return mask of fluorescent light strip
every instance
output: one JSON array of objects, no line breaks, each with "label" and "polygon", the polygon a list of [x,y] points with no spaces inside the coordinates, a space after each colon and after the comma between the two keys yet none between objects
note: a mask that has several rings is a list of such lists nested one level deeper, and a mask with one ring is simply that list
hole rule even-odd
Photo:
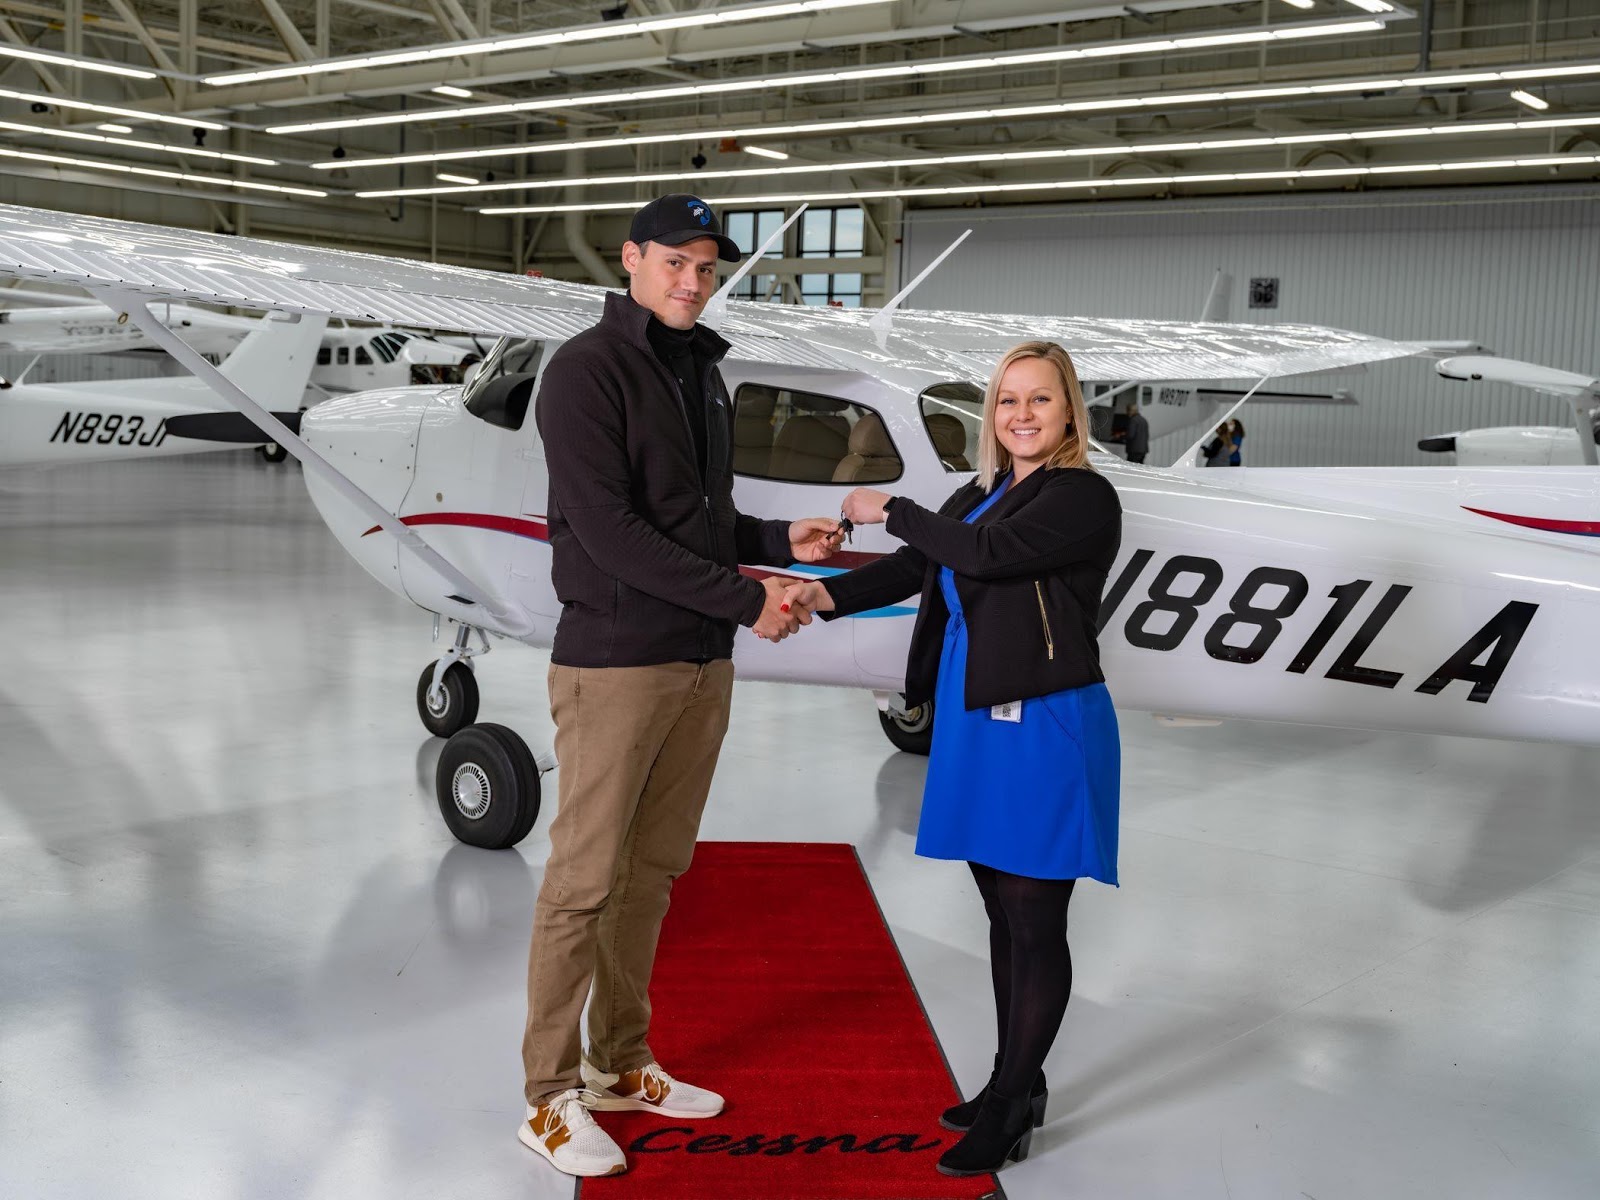
[{"label": "fluorescent light strip", "polygon": [[[1236,136],[1105,144],[1092,146],[1016,151],[993,151],[931,156],[799,164],[779,167],[663,171],[658,173],[505,181],[456,187],[424,187],[362,191],[356,196],[366,199],[653,183],[685,181],[765,178],[844,171],[914,169],[938,166],[968,166],[1306,145],[1319,145],[1467,134],[1507,133],[1558,128],[1600,127],[1600,114],[1536,119],[1515,119],[1459,125],[1405,126],[1378,129]],[[747,153],[759,148],[745,147]]]},{"label": "fluorescent light strip", "polygon": [[543,32],[423,46],[410,49],[300,63],[279,67],[228,72],[204,77],[204,82],[215,87],[389,66],[417,62],[614,39],[644,34],[723,25],[777,17],[804,16],[830,10],[854,8],[887,3],[891,0],[796,0],[792,2],[772,3],[627,21],[614,21]]},{"label": "fluorescent light strip", "polygon": [[441,85],[431,88],[432,92],[459,99],[473,99],[474,95],[470,90],[449,85]]},{"label": "fluorescent light strip", "polygon": [[1371,91],[1391,91],[1411,87],[1436,87],[1468,82],[1495,83],[1508,80],[1553,77],[1600,76],[1600,63],[1476,73],[1470,76],[1453,75],[1371,78],[1312,84],[1293,84],[1186,93],[1164,93],[1107,100],[1062,101],[915,115],[830,120],[771,125],[533,143],[366,158],[318,161],[310,165],[318,170],[345,169],[556,153],[577,149],[587,150],[719,140],[726,138],[762,138],[941,125],[1053,115],[1171,108],[1194,104],[1210,104]]},{"label": "fluorescent light strip", "polygon": [[157,72],[60,53],[39,50],[0,42],[0,56],[31,61],[136,79],[157,79]]},{"label": "fluorescent light strip", "polygon": [[324,197],[329,193],[320,190],[229,178],[222,176],[200,175],[183,172],[28,151],[0,147],[0,157],[95,170],[275,193],[313,197]]},{"label": "fluorescent light strip", "polygon": [[1521,89],[1510,91],[1511,98],[1527,107],[1542,111],[1547,110],[1550,106],[1547,100]]},{"label": "fluorescent light strip", "polygon": [[435,178],[449,183],[467,186],[476,186],[479,181],[475,178],[467,176],[451,174],[446,172],[437,172]]},{"label": "fluorescent light strip", "polygon": [[744,152],[755,156],[776,160],[787,160],[790,156],[785,152],[759,146],[748,145],[741,148]]},{"label": "fluorescent light strip", "polygon": [[[42,137],[92,142],[226,161],[266,166],[278,166],[277,160],[195,147],[188,147],[52,127],[43,127],[19,123],[0,121],[0,129]],[[119,127],[131,133],[126,127]]]},{"label": "fluorescent light strip", "polygon": [[91,112],[179,126],[186,128],[203,128],[209,130],[226,130],[228,126],[220,123],[186,116],[156,113],[121,107],[63,98],[48,93],[30,92],[0,87],[0,98],[11,99],[27,102],[38,102],[68,110]]},{"label": "fluorescent light strip", "polygon": [[[1600,165],[1600,156],[1547,155],[1547,156],[1370,166],[1353,165],[1330,168],[1290,169],[1247,172],[1194,173],[1002,184],[979,184],[944,187],[898,188],[821,193],[768,194],[711,198],[707,201],[719,208],[801,203],[851,202],[871,199],[1010,194],[1031,191],[1076,191],[1219,182],[1263,182],[1388,175]],[[629,211],[639,208],[639,200],[616,202],[485,208],[476,210],[483,215],[538,215],[570,212]]]},{"label": "fluorescent light strip", "polygon": [[524,101],[454,107],[267,127],[267,132],[279,135],[472,118],[575,107],[591,108],[604,105],[764,90],[779,90],[823,84],[933,75],[1080,60],[1110,59],[1204,48],[1274,42],[1293,42],[1384,29],[1385,23],[1371,18],[1333,22],[1304,24],[1214,34],[1122,41],[984,56],[942,59],[757,78],[745,78],[606,93],[581,93]]}]

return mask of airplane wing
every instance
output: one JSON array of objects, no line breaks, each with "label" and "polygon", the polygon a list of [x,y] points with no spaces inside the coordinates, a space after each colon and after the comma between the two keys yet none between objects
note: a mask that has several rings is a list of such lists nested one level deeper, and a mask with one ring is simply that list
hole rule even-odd
[{"label": "airplane wing", "polygon": [[[38,281],[251,307],[298,310],[381,323],[479,333],[568,338],[598,321],[604,288],[314,247],[284,244],[0,204],[0,272]],[[976,314],[903,309],[894,314],[886,348],[928,354],[960,378],[986,378],[998,354],[1021,340],[1044,338],[1066,346],[1084,379],[1231,379],[1288,375],[1420,354],[1422,346],[1318,327]],[[736,357],[786,365],[856,369],[883,354],[868,323],[874,311],[733,302],[723,329]]]},{"label": "airplane wing", "polygon": [[[925,310],[895,312],[886,350],[902,346],[945,362],[965,377],[986,378],[1002,353],[1020,341],[1039,339],[1053,341],[1068,349],[1081,380],[1179,379],[1190,380],[1265,378],[1332,370],[1424,353],[1423,346],[1318,326],[1224,324],[1179,320],[1112,319],[1031,315],[995,315]],[[830,326],[849,321],[865,330],[873,310],[782,309],[792,336],[807,336],[828,344]],[[730,308],[747,319],[755,304]]]}]

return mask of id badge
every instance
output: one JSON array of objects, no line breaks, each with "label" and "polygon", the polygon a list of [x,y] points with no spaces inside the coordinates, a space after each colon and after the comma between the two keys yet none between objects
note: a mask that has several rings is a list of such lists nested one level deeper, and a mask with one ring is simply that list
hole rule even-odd
[{"label": "id badge", "polygon": [[1020,723],[1022,718],[1022,701],[1018,700],[991,707],[991,720],[1012,723]]}]

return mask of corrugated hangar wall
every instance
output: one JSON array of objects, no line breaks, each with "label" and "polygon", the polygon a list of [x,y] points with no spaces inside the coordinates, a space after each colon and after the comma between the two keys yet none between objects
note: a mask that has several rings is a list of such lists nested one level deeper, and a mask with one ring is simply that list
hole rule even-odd
[{"label": "corrugated hangar wall", "polygon": [[[1235,276],[1232,320],[1322,324],[1400,339],[1476,340],[1500,355],[1600,375],[1600,185],[1552,185],[1538,188],[1465,189],[913,211],[906,220],[903,277],[909,280],[966,227],[975,233],[914,295],[914,307],[1004,312],[1195,318],[1218,268]],[[1416,449],[1418,437],[1463,428],[1508,424],[1566,424],[1571,416],[1563,403],[1518,389],[1442,381],[1427,360],[1404,360],[1333,378],[1322,376],[1310,390],[1348,389],[1359,405],[1246,405],[1248,461],[1255,465],[1400,465],[1441,461]],[[1251,279],[1277,279],[1277,308],[1249,308]],[[1189,441],[1171,435],[1152,444],[1151,462],[1170,463]]]}]

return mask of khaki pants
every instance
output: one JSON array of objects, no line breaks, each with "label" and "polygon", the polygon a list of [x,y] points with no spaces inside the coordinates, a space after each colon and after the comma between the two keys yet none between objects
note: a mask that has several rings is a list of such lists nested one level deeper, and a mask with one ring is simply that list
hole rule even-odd
[{"label": "khaki pants", "polygon": [[579,1020],[592,983],[588,1025],[591,1062],[613,1074],[643,1066],[654,1058],[646,1041],[650,1018],[648,989],[661,924],[674,880],[690,865],[703,809],[728,721],[733,675],[730,660],[630,668],[582,669],[552,665],[549,682],[559,773],[559,811],[550,828],[552,847],[536,906],[529,965],[529,1012],[523,1047],[526,1098],[530,1104],[554,1092],[581,1086]]}]

